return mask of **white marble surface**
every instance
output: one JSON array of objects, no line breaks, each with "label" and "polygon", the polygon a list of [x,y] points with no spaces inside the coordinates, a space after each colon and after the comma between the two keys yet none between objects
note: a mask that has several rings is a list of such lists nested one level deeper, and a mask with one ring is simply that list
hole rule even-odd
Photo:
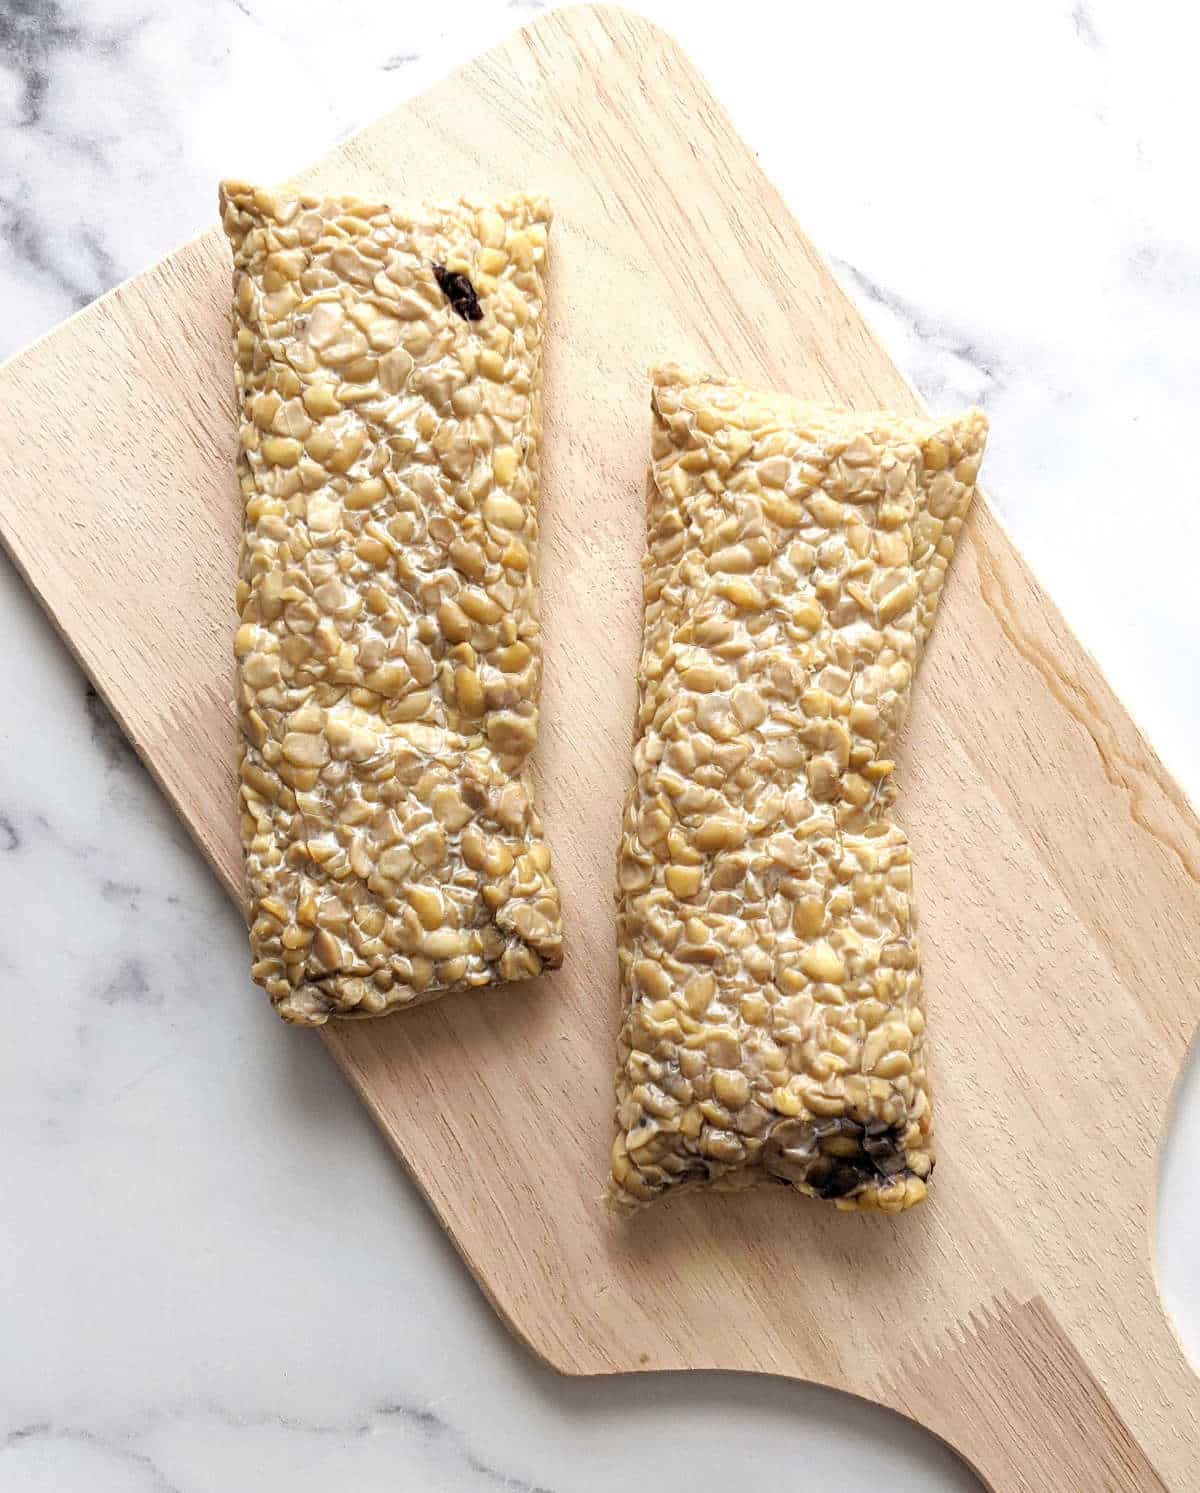
[{"label": "white marble surface", "polygon": [[[249,981],[240,923],[12,570],[0,560],[0,700],[22,702],[0,710],[0,904],[5,909],[7,1026],[0,1056],[0,1481],[2,1493],[233,1490],[610,1490],[645,1466],[644,1485],[709,1490],[754,1486],[945,1491],[978,1486],[943,1448],[897,1419],[837,1395],[725,1375],[576,1384],[553,1377],[509,1341],[408,1182],[316,1043],[282,1031]],[[1200,485],[1190,450],[1200,369],[1200,201],[1193,187],[1200,100],[1193,73],[1200,22],[1169,0],[1124,3],[719,5],[663,0],[642,5],[687,45],[805,224],[917,385],[937,408],[978,399],[994,419],[987,487],[1017,541],[1186,788],[1200,798],[1200,628],[1195,611]],[[471,0],[449,7],[351,0],[323,7],[269,0],[0,0],[0,352],[10,352],[211,221],[220,173],[277,178],[523,22],[539,5]],[[1200,1206],[1190,1180],[1200,1159],[1200,1078],[1185,1082],[1163,1172],[1159,1266],[1164,1293],[1194,1358],[1200,1357]],[[1176,543],[1151,558],[1141,536],[1164,521]],[[367,63],[363,82],[345,94],[337,77],[352,58]],[[884,161],[910,188],[878,192]],[[270,124],[289,105],[287,133]]]}]

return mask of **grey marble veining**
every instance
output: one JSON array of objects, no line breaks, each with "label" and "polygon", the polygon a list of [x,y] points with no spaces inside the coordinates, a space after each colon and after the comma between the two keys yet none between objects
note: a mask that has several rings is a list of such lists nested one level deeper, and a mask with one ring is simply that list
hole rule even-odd
[{"label": "grey marble veining", "polygon": [[[511,1342],[318,1044],[282,1028],[247,979],[244,929],[102,706],[6,561],[0,563],[0,861],[7,1024],[0,1074],[0,1493],[235,1490],[610,1490],[631,1480],[704,1492],[755,1485],[946,1490],[978,1486],[944,1449],[903,1421],[837,1395],[771,1380],[712,1375],[576,1382],[553,1376]],[[1200,793],[1200,631],[1193,604],[1200,504],[1190,442],[1200,316],[1200,205],[1190,187],[1200,104],[1192,76],[1198,21],[1167,3],[787,7],[746,0],[735,9],[664,0],[641,6],[683,40],[850,293],[932,406],[982,402],[994,419],[987,486],[1003,520],[1187,789]],[[0,352],[12,351],[212,221],[219,175],[280,177],[524,22],[539,4],[468,0],[449,8],[347,0],[332,9],[261,0],[0,0]],[[1200,1212],[1190,1182],[1200,1150],[1200,1083],[1183,1086],[1162,1188],[1160,1276],[1186,1342],[1200,1354]],[[1172,535],[1168,551],[1147,543],[1152,522]]]}]

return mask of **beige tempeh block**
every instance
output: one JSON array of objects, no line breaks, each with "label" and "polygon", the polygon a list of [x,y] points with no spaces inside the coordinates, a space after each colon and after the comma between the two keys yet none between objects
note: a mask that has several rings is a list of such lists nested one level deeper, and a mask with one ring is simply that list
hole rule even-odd
[{"label": "beige tempeh block", "polygon": [[373,1016],[456,990],[524,978],[561,963],[561,913],[527,767],[536,736],[542,657],[536,598],[544,258],[551,212],[543,199],[517,195],[488,206],[466,201],[405,216],[379,203],[286,195],[226,182],[220,212],[234,252],[235,376],[241,411],[239,464],[245,519],[238,588],[238,702],[242,732],[241,801],[254,975],[285,1019],[315,1026],[331,1016]]},{"label": "beige tempeh block", "polygon": [[668,367],[655,372],[635,785],[627,801],[619,856],[618,944],[625,1011],[619,1041],[612,1193],[630,1205],[696,1182],[731,1188],[776,1181],[851,1208],[903,1209],[923,1199],[933,1162],[923,1000],[908,842],[892,819],[894,746],[961,525],[972,498],[988,427],[978,410],[946,421],[823,408]]}]

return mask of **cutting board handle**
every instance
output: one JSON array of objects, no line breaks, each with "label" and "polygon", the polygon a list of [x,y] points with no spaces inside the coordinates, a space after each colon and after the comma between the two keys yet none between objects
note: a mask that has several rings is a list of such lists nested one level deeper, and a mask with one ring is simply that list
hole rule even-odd
[{"label": "cutting board handle", "polygon": [[[885,1382],[889,1405],[917,1420],[957,1451],[994,1493],[1169,1493],[1166,1485],[1042,1296],[1020,1302],[1009,1296],[971,1317],[961,1336],[939,1352],[912,1358]],[[1190,1378],[1190,1371],[1164,1317],[1160,1325],[1170,1343],[1141,1344],[1145,1352],[1173,1352],[1179,1373]],[[1164,1404],[1162,1414],[1171,1415],[1171,1405]]]}]

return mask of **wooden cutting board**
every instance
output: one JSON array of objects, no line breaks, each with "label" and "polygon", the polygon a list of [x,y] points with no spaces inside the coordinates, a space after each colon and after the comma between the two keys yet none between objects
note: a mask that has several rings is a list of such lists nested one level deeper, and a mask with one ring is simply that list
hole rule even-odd
[{"label": "wooden cutting board", "polygon": [[[691,66],[651,24],[613,9],[558,11],[350,141],[301,178],[306,185],[398,200],[530,186],[549,190],[557,210],[550,281],[543,557],[547,674],[539,761],[545,814],[569,922],[566,968],[534,984],[326,1031],[326,1041],[510,1328],[565,1373],[720,1367],[787,1374],[852,1391],[912,1416],[954,1445],[996,1490],[1200,1489],[1200,1391],[1157,1299],[1151,1242],[1159,1137],[1200,1004],[1200,833],[1193,813],[982,503],[962,548],[921,678],[902,762],[902,818],[912,835],[919,878],[941,1158],[929,1205],[901,1218],[846,1215],[788,1194],[683,1197],[631,1221],[613,1221],[599,1204],[610,1133],[612,1043],[617,1011],[611,892],[619,811],[629,772],[650,361],[671,355],[805,394],[910,411],[918,402],[838,287]],[[232,894],[240,892],[233,764],[232,591],[239,521],[228,334],[230,268],[216,229],[88,309],[0,371],[0,527],[7,547]],[[319,1039],[279,1027],[279,1043]]]}]

